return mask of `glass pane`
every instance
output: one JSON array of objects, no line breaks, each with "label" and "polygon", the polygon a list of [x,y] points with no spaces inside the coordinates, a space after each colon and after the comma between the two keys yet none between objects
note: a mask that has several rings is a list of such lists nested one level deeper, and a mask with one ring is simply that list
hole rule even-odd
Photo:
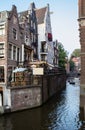
[{"label": "glass pane", "polygon": [[4,67],[2,66],[0,66],[0,82],[4,82]]}]

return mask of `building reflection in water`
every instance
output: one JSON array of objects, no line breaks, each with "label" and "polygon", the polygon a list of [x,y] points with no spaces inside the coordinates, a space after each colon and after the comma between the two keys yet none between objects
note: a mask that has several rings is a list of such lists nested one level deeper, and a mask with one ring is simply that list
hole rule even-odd
[{"label": "building reflection in water", "polygon": [[0,130],[12,130],[12,124],[11,119],[9,115],[5,116],[1,116],[0,119]]}]

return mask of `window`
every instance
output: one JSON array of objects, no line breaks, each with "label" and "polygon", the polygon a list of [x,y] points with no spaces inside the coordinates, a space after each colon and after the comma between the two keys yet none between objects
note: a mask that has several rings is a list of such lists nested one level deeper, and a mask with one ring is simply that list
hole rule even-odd
[{"label": "window", "polygon": [[16,60],[16,47],[14,45],[13,50],[13,60]]},{"label": "window", "polygon": [[22,32],[21,31],[20,36],[20,37],[22,41],[24,37]]},{"label": "window", "polygon": [[27,35],[25,35],[25,44],[27,45],[31,45],[29,43],[29,39]]},{"label": "window", "polygon": [[11,58],[12,54],[12,46],[13,45],[9,44],[9,57],[11,60],[12,56]]},{"label": "window", "polygon": [[41,61],[46,61],[46,57],[43,55],[41,55]]},{"label": "window", "polygon": [[48,41],[52,41],[52,34],[50,33],[48,33]]},{"label": "window", "polygon": [[4,58],[4,43],[0,43],[0,58]]},{"label": "window", "polygon": [[21,49],[17,48],[17,61],[19,62],[20,50]]},{"label": "window", "polygon": [[4,82],[5,81],[4,78],[4,66],[0,66],[0,82]]},{"label": "window", "polygon": [[5,26],[4,25],[0,25],[0,35],[4,35],[5,33]]},{"label": "window", "polygon": [[15,39],[17,39],[17,32],[15,28],[13,28],[13,39],[17,40]]},{"label": "window", "polygon": [[8,66],[8,81],[10,82],[12,79],[12,66]]}]

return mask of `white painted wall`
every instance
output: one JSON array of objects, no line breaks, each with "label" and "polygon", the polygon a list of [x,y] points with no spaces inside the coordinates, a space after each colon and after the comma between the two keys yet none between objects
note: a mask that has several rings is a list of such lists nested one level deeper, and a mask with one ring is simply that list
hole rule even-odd
[{"label": "white painted wall", "polygon": [[[47,60],[50,64],[53,64],[54,52],[53,41],[51,42],[49,42],[47,36],[46,38],[47,43],[48,47],[48,51]],[[51,33],[52,35],[51,23],[50,16],[50,12],[49,7],[48,5],[47,11],[45,17],[44,24],[45,22],[45,32],[46,34]]]},{"label": "white painted wall", "polygon": [[22,44],[22,62],[24,62],[24,44]]},{"label": "white painted wall", "polygon": [[2,95],[0,93],[0,106],[2,106]]},{"label": "white painted wall", "polygon": [[3,104],[4,106],[8,106],[11,107],[11,96],[10,89],[8,89],[4,88],[3,93]]},{"label": "white painted wall", "polygon": [[40,50],[41,48],[41,43],[42,41],[46,41],[47,47],[48,48],[47,61],[48,62],[51,64],[53,64],[54,53],[53,42],[49,42],[48,39],[48,33],[51,33],[52,35],[51,27],[50,14],[49,15],[50,10],[49,12],[49,7],[48,7],[45,14],[45,18],[43,23],[42,24],[38,24],[38,50],[39,60],[41,60]]},{"label": "white painted wall", "polygon": [[45,34],[45,25],[43,24],[39,24],[38,27],[38,50],[39,60],[41,60],[40,51],[41,47],[41,43],[42,41],[46,41]]}]

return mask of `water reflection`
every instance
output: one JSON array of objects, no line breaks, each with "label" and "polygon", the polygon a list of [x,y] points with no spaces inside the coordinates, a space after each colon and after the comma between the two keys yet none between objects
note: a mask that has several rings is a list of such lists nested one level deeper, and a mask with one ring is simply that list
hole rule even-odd
[{"label": "water reflection", "polygon": [[79,107],[80,103],[79,94],[80,96],[80,90],[79,86],[71,85],[67,83],[67,85],[66,89],[62,91],[62,93],[58,95],[58,94],[56,95],[44,105],[42,107],[30,110],[28,110],[16,113],[13,113],[9,115],[5,115],[1,117],[0,118],[0,130],[79,130],[81,126],[81,123],[79,115],[80,113]]}]

